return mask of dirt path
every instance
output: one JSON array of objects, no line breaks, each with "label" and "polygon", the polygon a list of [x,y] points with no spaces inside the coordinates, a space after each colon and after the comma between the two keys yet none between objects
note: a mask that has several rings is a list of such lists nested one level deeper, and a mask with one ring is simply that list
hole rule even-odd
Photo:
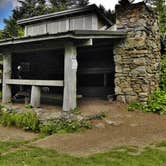
[{"label": "dirt path", "polygon": [[[105,152],[117,147],[132,145],[133,146],[138,146],[141,148],[155,142],[166,140],[166,116],[162,116],[155,114],[151,113],[131,112],[126,111],[127,106],[122,104],[116,103],[109,103],[105,101],[99,100],[88,100],[80,102],[80,109],[84,114],[89,115],[95,112],[103,111],[107,113],[107,117],[102,120],[93,122],[93,129],[85,132],[80,133],[66,134],[56,134],[36,141],[29,144],[31,145],[43,148],[55,149],[57,151],[61,153],[66,153],[72,155],[81,156],[85,156],[97,153]],[[13,128],[8,128],[0,127],[0,141],[11,141],[18,140],[16,141],[32,140],[38,137],[38,135],[21,130]]]},{"label": "dirt path", "polygon": [[104,120],[100,121],[93,121],[94,129],[90,130],[83,133],[65,134],[61,135],[56,134],[40,140],[39,140],[32,144],[38,147],[54,149],[61,153],[67,153],[71,155],[82,156],[90,155],[91,154],[105,152],[117,147],[130,145],[135,146],[143,147],[155,142],[159,142],[166,139],[166,116],[160,116],[156,114],[151,113],[131,112],[126,112],[126,106],[118,103],[110,104],[100,101],[93,105],[93,102],[88,101],[86,107],[81,105],[81,109],[85,111],[85,113],[88,112],[100,110],[102,109],[108,112],[107,116]]},{"label": "dirt path", "polygon": [[27,141],[32,140],[38,137],[38,134],[35,134],[30,132],[26,132],[22,130],[18,129],[11,127],[13,128],[4,127],[0,126],[0,141]]}]

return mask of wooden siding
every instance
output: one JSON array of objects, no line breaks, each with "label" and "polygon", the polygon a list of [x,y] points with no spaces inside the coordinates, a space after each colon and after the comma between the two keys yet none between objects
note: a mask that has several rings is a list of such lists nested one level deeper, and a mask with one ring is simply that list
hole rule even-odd
[{"label": "wooden siding", "polygon": [[93,14],[89,14],[87,15],[71,17],[57,20],[56,20],[44,22],[36,24],[29,25],[25,26],[25,36],[31,36],[48,33],[52,34],[54,33],[63,32],[71,30],[98,30],[98,19],[97,15]]},{"label": "wooden siding", "polygon": [[42,23],[39,24],[31,25],[30,24],[27,28],[26,26],[26,35],[29,36],[29,35],[32,36],[36,35],[45,34],[46,32],[46,25]]}]

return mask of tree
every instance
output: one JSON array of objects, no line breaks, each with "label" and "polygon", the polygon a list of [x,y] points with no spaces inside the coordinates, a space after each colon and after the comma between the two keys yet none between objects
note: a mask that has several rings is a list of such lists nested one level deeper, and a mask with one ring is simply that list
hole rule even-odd
[{"label": "tree", "polygon": [[10,38],[19,36],[23,36],[23,29],[18,25],[17,24],[16,20],[14,18],[10,17],[9,19],[4,19],[5,27],[3,31],[2,33],[1,31],[1,38]]},{"label": "tree", "polygon": [[59,10],[71,9],[69,8],[83,7],[89,4],[89,0],[49,0],[51,4],[53,10],[57,11],[57,10],[61,11]]},{"label": "tree", "polygon": [[51,5],[52,6],[48,9],[49,11],[47,12],[51,13],[52,12],[56,12],[67,9],[67,4],[66,6],[67,0],[49,0],[49,1]]},{"label": "tree", "polygon": [[107,10],[106,10],[104,6],[100,4],[99,7],[100,11],[106,15],[112,22],[113,23],[117,22],[116,21],[116,16],[115,12],[110,10],[111,9]]},{"label": "tree", "polygon": [[89,0],[68,0],[67,2],[67,6],[68,8],[77,7],[81,7],[85,6],[89,4]]},{"label": "tree", "polygon": [[120,4],[125,6],[130,4],[135,1],[133,0],[119,0],[119,4]]},{"label": "tree", "polygon": [[149,5],[153,7],[151,8],[154,8],[156,12],[157,12],[159,16],[160,29],[162,36],[166,31],[166,0],[145,0],[145,2]]},{"label": "tree", "polygon": [[47,9],[46,1],[44,0],[19,0],[18,2],[20,3],[20,7],[16,7],[13,11],[13,12],[12,16],[8,19],[4,19],[4,21],[5,25],[4,30],[1,34],[2,34],[1,37],[3,38],[7,38],[21,36],[23,35],[23,29],[19,26],[17,24],[17,20],[21,19],[35,16],[47,13],[48,10]]},{"label": "tree", "polygon": [[48,8],[46,4],[46,0],[19,0],[18,2],[20,3],[20,7],[15,8],[13,11],[13,18],[17,20],[19,19],[31,17],[44,14],[48,12],[47,11]]}]

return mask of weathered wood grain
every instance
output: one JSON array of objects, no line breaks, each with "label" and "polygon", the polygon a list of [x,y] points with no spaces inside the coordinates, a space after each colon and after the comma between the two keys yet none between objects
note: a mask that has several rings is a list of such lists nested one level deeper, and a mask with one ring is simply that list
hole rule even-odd
[{"label": "weathered wood grain", "polygon": [[64,77],[64,88],[63,105],[63,111],[69,111],[75,109],[77,105],[76,101],[76,97],[77,91],[76,93],[77,83],[77,77],[76,79],[77,71],[77,67],[72,63],[77,62],[77,52],[76,48],[73,43],[67,43],[65,47],[65,63],[64,72],[65,70]]},{"label": "weathered wood grain", "polygon": [[11,67],[12,61],[12,55],[9,53],[7,53],[3,55],[3,81],[2,96],[2,101],[5,105],[6,104],[11,102],[12,93],[11,92],[11,86],[7,84],[6,85],[6,80],[11,78],[11,74],[12,66]]}]

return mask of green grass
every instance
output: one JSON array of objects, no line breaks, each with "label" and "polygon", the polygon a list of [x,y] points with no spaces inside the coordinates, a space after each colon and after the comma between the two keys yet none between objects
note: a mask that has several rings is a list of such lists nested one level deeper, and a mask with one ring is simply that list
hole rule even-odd
[{"label": "green grass", "polygon": [[166,141],[163,141],[161,142],[155,146],[159,147],[166,147]]},{"label": "green grass", "polygon": [[0,146],[1,152],[5,152],[8,151],[9,153],[5,155],[0,155],[0,166],[165,166],[166,164],[166,151],[162,151],[158,149],[153,148],[145,148],[143,152],[139,154],[138,151],[139,150],[135,147],[125,147],[117,149],[112,150],[111,152],[99,154],[84,158],[82,157],[74,157],[67,155],[62,155],[57,153],[56,151],[31,147],[27,147],[23,149],[23,148],[13,153],[9,151],[11,150],[9,148],[18,147],[18,143],[2,142],[0,142]]},{"label": "green grass", "polygon": [[25,143],[21,142],[0,142],[0,154],[4,153],[9,150],[13,148],[17,148]]}]

